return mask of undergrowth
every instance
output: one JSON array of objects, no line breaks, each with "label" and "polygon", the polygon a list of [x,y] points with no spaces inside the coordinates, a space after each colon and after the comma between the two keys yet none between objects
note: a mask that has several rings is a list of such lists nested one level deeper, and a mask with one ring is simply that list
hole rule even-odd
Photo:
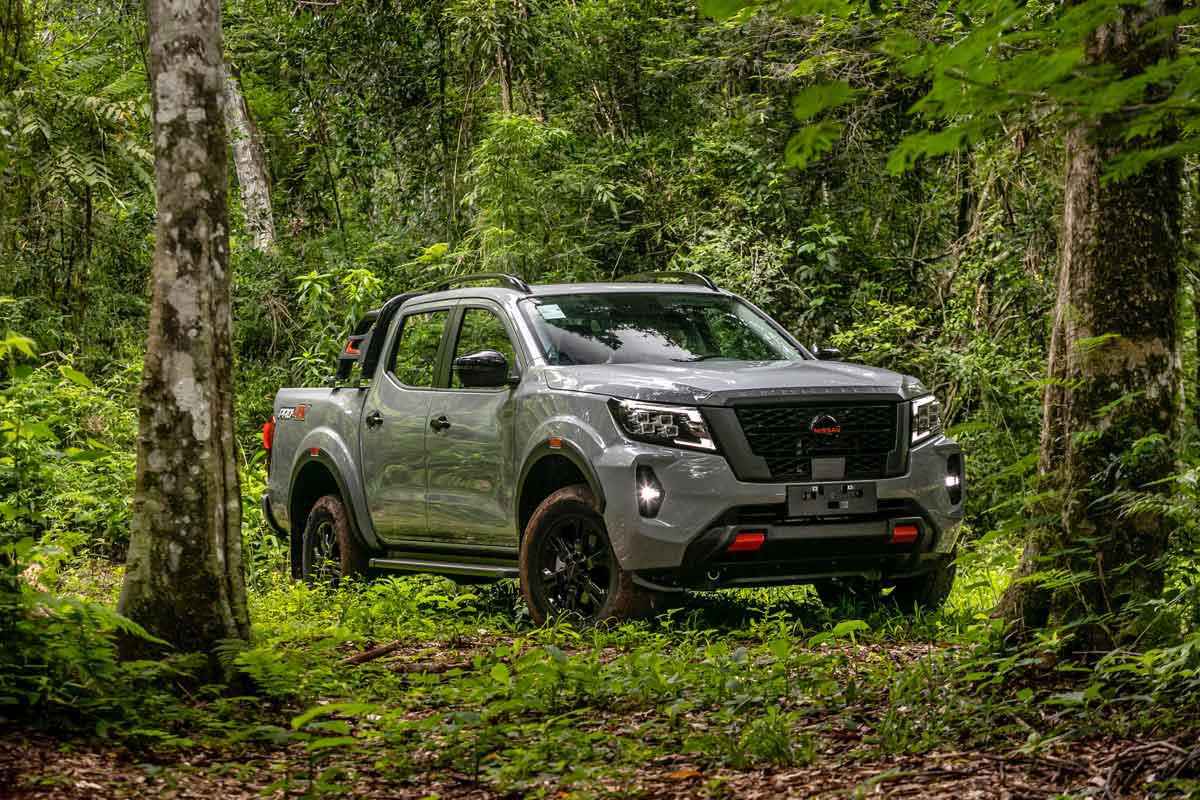
[{"label": "undergrowth", "polygon": [[[311,794],[346,790],[347,764],[365,764],[394,781],[450,772],[501,791],[541,792],[549,786],[585,792],[630,776],[655,759],[677,754],[703,769],[803,766],[834,752],[856,758],[974,748],[1031,754],[1050,751],[1064,742],[1198,729],[1200,635],[1156,651],[1115,653],[1088,669],[1057,661],[1053,631],[1018,650],[1003,644],[997,623],[986,616],[996,587],[984,561],[967,558],[965,574],[944,611],[909,618],[883,605],[829,610],[805,587],[691,596],[654,621],[584,628],[565,623],[541,628],[531,626],[513,582],[473,588],[430,576],[388,577],[331,590],[304,586],[270,572],[252,591],[254,645],[226,647],[221,657],[255,689],[251,695],[193,683],[186,658],[121,664],[112,656],[111,588],[61,602],[53,626],[37,625],[59,667],[19,699],[58,715],[68,710],[76,725],[134,747],[165,751],[202,746],[230,753],[266,749],[300,761],[290,778]],[[390,656],[353,667],[342,662],[347,655],[393,640],[401,644]],[[93,561],[86,581],[63,578],[64,587],[113,587],[115,579],[97,581]],[[82,638],[80,619],[98,614]],[[12,699],[11,677],[0,692]]]}]

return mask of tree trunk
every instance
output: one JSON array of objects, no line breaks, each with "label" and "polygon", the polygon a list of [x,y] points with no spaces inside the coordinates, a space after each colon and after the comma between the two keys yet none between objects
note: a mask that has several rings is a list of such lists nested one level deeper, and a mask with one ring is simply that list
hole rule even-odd
[{"label": "tree trunk", "polygon": [[16,87],[20,80],[21,72],[17,69],[17,65],[27,63],[26,46],[28,39],[28,23],[25,13],[23,0],[0,0],[0,89],[7,93]]},{"label": "tree trunk", "polygon": [[1191,399],[1192,409],[1192,422],[1195,430],[1200,431],[1200,281],[1192,280],[1192,301],[1194,336],[1194,356],[1195,360],[1193,394]]},{"label": "tree trunk", "polygon": [[[1102,182],[1105,164],[1129,146],[1112,120],[1077,125],[1067,134],[1063,238],[1046,387],[1039,470],[1052,497],[1037,508],[1037,527],[1024,553],[1016,579],[1003,598],[997,613],[1024,628],[1076,622],[1076,652],[1106,650],[1140,632],[1122,612],[1134,601],[1158,596],[1164,583],[1160,559],[1167,547],[1168,521],[1155,509],[1130,510],[1115,493],[1168,491],[1159,481],[1174,472],[1174,438],[1180,376],[1177,346],[1178,251],[1180,238],[1180,164],[1172,160],[1155,162],[1134,177],[1118,182]],[[1089,41],[1089,56],[1097,62],[1120,64],[1129,74],[1141,71],[1162,52],[1139,44],[1139,33],[1154,14],[1172,13],[1157,5],[1154,10],[1127,9],[1122,20],[1099,29]],[[1055,573],[1053,588],[1033,574]]]},{"label": "tree trunk", "polygon": [[497,72],[500,85],[501,107],[502,112],[507,115],[512,113],[513,109],[512,75],[511,62],[506,49],[503,45],[497,49]]},{"label": "tree trunk", "polygon": [[241,191],[246,229],[251,234],[254,248],[262,253],[274,249],[276,236],[265,156],[260,137],[239,86],[238,78],[231,64],[225,64],[223,85],[225,126],[232,148],[236,173]]},{"label": "tree trunk", "polygon": [[[1192,392],[1190,399],[1192,412],[1193,436],[1200,432],[1200,275],[1195,274],[1196,258],[1200,253],[1195,237],[1195,232],[1200,231],[1200,171],[1191,168],[1190,174],[1185,180],[1188,201],[1186,205],[1190,208],[1192,219],[1190,227],[1192,236],[1185,235],[1185,239],[1190,239],[1190,260],[1192,264],[1191,297],[1193,316],[1194,348],[1193,355],[1195,359]],[[1200,607],[1196,611],[1200,615]]]},{"label": "tree trunk", "polygon": [[152,301],[140,404],[136,488],[128,562],[119,611],[182,650],[209,652],[223,639],[250,638],[242,560],[241,503],[235,460],[226,188],[226,143],[222,121],[221,95],[224,79],[219,0],[147,0],[155,151],[157,223],[152,275]]}]

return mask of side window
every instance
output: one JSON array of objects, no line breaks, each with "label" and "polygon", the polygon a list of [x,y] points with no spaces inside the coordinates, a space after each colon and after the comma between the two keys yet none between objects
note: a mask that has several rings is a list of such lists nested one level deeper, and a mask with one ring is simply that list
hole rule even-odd
[{"label": "side window", "polygon": [[389,369],[402,384],[414,387],[433,387],[436,372],[438,351],[447,319],[448,310],[412,313],[403,319],[398,341],[393,351]]},{"label": "side window", "polygon": [[[515,352],[502,321],[494,312],[481,308],[465,308],[462,322],[452,360],[467,355],[489,350],[501,353],[509,363],[510,367],[515,365]],[[457,371],[452,368],[451,388],[465,388]]]}]

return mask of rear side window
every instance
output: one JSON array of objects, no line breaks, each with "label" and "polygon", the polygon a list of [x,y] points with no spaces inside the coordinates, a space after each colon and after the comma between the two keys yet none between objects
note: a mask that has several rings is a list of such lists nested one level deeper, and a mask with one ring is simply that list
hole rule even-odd
[{"label": "rear side window", "polygon": [[413,387],[433,387],[437,365],[437,356],[448,316],[447,309],[410,314],[402,320],[398,341],[393,351],[389,369],[402,384]]}]

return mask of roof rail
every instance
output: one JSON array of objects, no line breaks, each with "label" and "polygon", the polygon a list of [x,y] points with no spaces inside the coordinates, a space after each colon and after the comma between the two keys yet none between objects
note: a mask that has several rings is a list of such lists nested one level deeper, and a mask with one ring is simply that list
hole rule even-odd
[{"label": "roof rail", "polygon": [[520,278],[512,275],[500,273],[481,273],[458,276],[454,276],[425,287],[423,291],[428,292],[445,290],[462,284],[488,280],[498,282],[509,288],[528,294],[532,293],[529,284]]},{"label": "roof rail", "polygon": [[677,279],[681,284],[704,286],[714,291],[719,291],[719,287],[708,277],[698,273],[685,271],[653,271],[626,276],[622,276],[619,280],[623,282],[640,282],[655,283],[665,278]]}]

